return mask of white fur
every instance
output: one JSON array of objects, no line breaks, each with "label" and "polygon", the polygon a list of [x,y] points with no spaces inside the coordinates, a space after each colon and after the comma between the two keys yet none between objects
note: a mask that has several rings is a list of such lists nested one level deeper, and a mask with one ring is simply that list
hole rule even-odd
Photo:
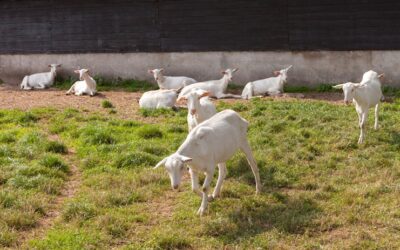
[{"label": "white fur", "polygon": [[140,108],[156,109],[161,108],[173,108],[175,105],[179,90],[156,90],[152,91],[149,91],[144,93],[141,97],[139,101],[139,104]]},{"label": "white fur", "polygon": [[49,66],[50,68],[50,72],[38,73],[30,75],[28,75],[24,77],[22,82],[21,83],[20,88],[25,90],[38,89],[43,89],[52,86],[54,83],[56,75],[56,68],[61,66],[61,64],[51,64]]},{"label": "white fur", "polygon": [[[208,201],[219,196],[221,191],[222,183],[226,175],[226,163],[239,149],[244,152],[250,165],[255,178],[257,194],[261,191],[261,185],[258,168],[247,139],[248,122],[242,118],[239,114],[232,110],[225,110],[216,114],[209,119],[201,123],[191,131],[184,142],[175,153],[165,158],[157,164],[155,168],[164,165],[171,179],[171,184],[174,189],[178,188],[180,184],[182,175],[185,169],[185,164],[191,164],[188,166],[191,175],[192,185],[192,190],[202,197],[202,202],[197,214],[203,215],[208,205]],[[209,197],[208,194],[213,177],[216,165],[218,165],[219,171],[219,175],[217,183],[212,196]],[[205,178],[202,191],[199,190],[198,173],[205,173]]]},{"label": "white fur", "polygon": [[195,79],[187,77],[181,76],[164,76],[163,73],[163,69],[155,69],[147,71],[153,75],[160,89],[179,89],[186,86],[194,83],[197,82]]},{"label": "white fur", "polygon": [[211,101],[208,97],[210,93],[206,91],[198,89],[199,90],[194,90],[185,96],[181,97],[178,102],[183,99],[187,100],[188,112],[187,118],[189,130],[190,131],[199,124],[204,121],[208,119],[217,113],[215,105]]},{"label": "white fur", "polygon": [[353,101],[358,115],[359,120],[360,134],[358,142],[359,144],[363,143],[365,136],[365,127],[368,117],[368,112],[371,107],[375,107],[375,119],[374,130],[378,129],[378,125],[379,103],[382,97],[381,85],[380,78],[384,75],[379,75],[373,71],[369,71],[364,74],[361,83],[355,83],[349,82],[341,84],[334,86],[334,88],[339,89],[343,89],[344,93],[344,100],[347,105]]},{"label": "white fur", "polygon": [[242,98],[245,99],[249,99],[255,96],[262,96],[266,94],[271,95],[276,95],[282,93],[283,93],[283,88],[285,83],[286,83],[287,78],[287,74],[288,70],[293,66],[289,66],[288,68],[280,70],[281,71],[276,71],[273,73],[277,76],[268,78],[247,83],[243,90],[242,94]]},{"label": "white fur", "polygon": [[74,72],[80,75],[80,81],[76,81],[67,92],[66,94],[68,95],[72,93],[73,93],[78,96],[85,94],[92,96],[96,94],[96,81],[88,74],[89,70],[87,69],[81,69],[79,70],[75,70]]},{"label": "white fur", "polygon": [[226,88],[227,90],[228,83],[232,81],[233,73],[237,71],[239,69],[228,69],[222,72],[223,76],[220,80],[213,80],[204,82],[200,82],[192,84],[188,86],[184,87],[179,96],[179,97],[184,96],[191,92],[193,90],[197,89],[201,89],[209,92],[211,97],[222,98],[230,98],[228,97],[240,98],[240,96],[236,95],[229,94],[225,94]]}]

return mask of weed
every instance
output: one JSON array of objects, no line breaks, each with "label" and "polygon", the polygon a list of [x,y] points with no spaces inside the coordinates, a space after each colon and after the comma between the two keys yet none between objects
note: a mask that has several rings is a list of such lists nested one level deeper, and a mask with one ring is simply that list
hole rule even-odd
[{"label": "weed", "polygon": [[105,108],[113,108],[114,107],[112,103],[108,100],[103,100],[101,104],[102,107]]}]

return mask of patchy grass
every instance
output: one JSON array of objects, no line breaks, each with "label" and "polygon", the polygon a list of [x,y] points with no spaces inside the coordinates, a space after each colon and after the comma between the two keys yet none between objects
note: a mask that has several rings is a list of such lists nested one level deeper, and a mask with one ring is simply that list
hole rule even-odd
[{"label": "patchy grass", "polygon": [[[119,78],[115,79],[106,79],[99,76],[95,76],[94,78],[97,84],[97,90],[100,91],[121,90],[125,91],[134,92],[140,91],[142,92],[157,89],[158,87],[157,85],[149,82],[140,80],[132,79],[123,79]],[[65,79],[61,77],[57,76],[56,82],[55,82],[54,86],[59,89],[66,90],[70,88],[74,82],[78,80],[77,78],[69,78]]]},{"label": "patchy grass", "polygon": [[[358,132],[357,117],[354,108],[320,101],[267,99],[255,98],[248,102],[219,102],[218,110],[229,108],[236,110],[250,122],[249,138],[260,172],[263,188],[262,195],[255,195],[254,179],[244,155],[238,152],[227,163],[228,175],[224,184],[221,198],[211,202],[206,215],[200,219],[195,213],[200,205],[200,198],[190,190],[189,178],[185,177],[180,191],[171,191],[168,175],[164,169],[151,169],[159,160],[175,151],[187,136],[186,110],[138,111],[142,116],[141,121],[123,120],[76,110],[54,111],[51,116],[45,112],[30,111],[37,118],[26,123],[19,121],[25,115],[19,111],[0,111],[0,186],[0,245],[14,247],[21,232],[36,227],[37,221],[47,212],[49,201],[59,194],[68,173],[63,154],[46,140],[41,126],[45,121],[50,133],[56,133],[67,149],[73,150],[82,176],[82,182],[77,194],[63,205],[60,220],[41,237],[30,240],[26,248],[43,249],[291,249],[308,249],[399,248],[400,216],[399,212],[400,142],[400,102],[396,99],[391,103],[382,103],[380,130],[373,131],[373,115],[369,118],[365,145],[357,145]],[[159,125],[153,124],[155,116]]]},{"label": "patchy grass", "polygon": [[60,153],[64,153],[66,149],[62,143],[51,142],[47,140],[44,132],[38,124],[39,120],[47,116],[47,114],[40,115],[41,111],[29,112],[1,110],[0,113],[0,121],[1,125],[0,132],[0,248],[9,247],[15,247],[20,236],[25,231],[36,227],[39,220],[43,218],[47,213],[49,208],[49,204],[59,195],[64,183],[67,178],[68,166],[57,157],[46,152]]}]

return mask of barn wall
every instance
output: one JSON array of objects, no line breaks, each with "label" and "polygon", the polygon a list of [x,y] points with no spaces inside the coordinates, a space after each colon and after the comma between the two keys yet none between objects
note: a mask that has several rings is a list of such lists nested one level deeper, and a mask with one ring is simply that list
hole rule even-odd
[{"label": "barn wall", "polygon": [[270,76],[272,71],[290,64],[295,65],[288,81],[294,85],[304,85],[359,80],[363,71],[371,69],[386,72],[387,82],[393,85],[400,82],[399,64],[400,34],[400,2],[395,0],[190,0],[115,0],[111,1],[79,0],[60,1],[52,0],[0,0],[0,79],[17,84],[23,75],[45,70],[48,63],[57,62],[65,64],[61,74],[68,75],[74,67],[90,67],[95,74],[107,77],[115,77],[149,79],[146,70],[152,67],[164,67],[169,74],[193,76],[200,80],[217,78],[222,67],[240,67],[235,81],[243,84],[249,81]]},{"label": "barn wall", "polygon": [[218,79],[221,75],[220,70],[229,67],[239,67],[238,71],[234,78],[234,82],[241,84],[254,80],[272,76],[272,71],[293,64],[293,68],[289,74],[288,85],[317,85],[323,83],[337,83],[349,81],[360,81],[363,72],[372,69],[386,74],[385,83],[394,86],[400,87],[400,75],[399,66],[400,51],[310,51],[308,52],[193,52],[183,53],[179,52],[171,53],[101,53],[67,54],[0,55],[0,77],[7,82],[16,84],[20,82],[22,77],[26,74],[48,70],[46,66],[50,63],[63,63],[60,73],[65,76],[71,75],[76,67],[89,67],[94,74],[109,78],[115,77],[145,79],[155,82],[147,72],[148,68],[164,67],[167,75],[184,75],[193,77],[198,80]]},{"label": "barn wall", "polygon": [[272,51],[315,50],[393,50],[400,49],[400,2],[395,0],[218,0],[116,0],[110,1],[88,0],[69,0],[65,1],[47,0],[2,0],[0,4],[0,54],[19,53],[67,53],[110,52],[170,52],[225,51]]}]

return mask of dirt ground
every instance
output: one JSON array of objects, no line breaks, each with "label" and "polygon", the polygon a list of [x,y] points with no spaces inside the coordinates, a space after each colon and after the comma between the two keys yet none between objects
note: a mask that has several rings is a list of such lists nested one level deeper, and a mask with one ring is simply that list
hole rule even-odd
[{"label": "dirt ground", "polygon": [[[142,93],[136,92],[111,91],[101,92],[94,97],[84,96],[65,95],[65,91],[62,91],[54,89],[27,91],[23,91],[15,87],[4,85],[0,87],[0,109],[16,109],[27,110],[33,108],[43,107],[66,108],[73,108],[90,111],[97,111],[103,113],[108,113],[109,109],[102,109],[101,102],[106,99],[110,101],[114,105],[118,115],[122,118],[129,119],[138,118],[138,102]],[[265,97],[269,98],[289,99],[294,98],[316,100],[324,100],[336,103],[340,103],[342,101],[343,97],[342,93],[335,92],[333,93],[304,93],[306,94],[293,93],[285,94],[279,97]],[[224,99],[225,102],[245,102],[245,100],[231,99]]]}]

